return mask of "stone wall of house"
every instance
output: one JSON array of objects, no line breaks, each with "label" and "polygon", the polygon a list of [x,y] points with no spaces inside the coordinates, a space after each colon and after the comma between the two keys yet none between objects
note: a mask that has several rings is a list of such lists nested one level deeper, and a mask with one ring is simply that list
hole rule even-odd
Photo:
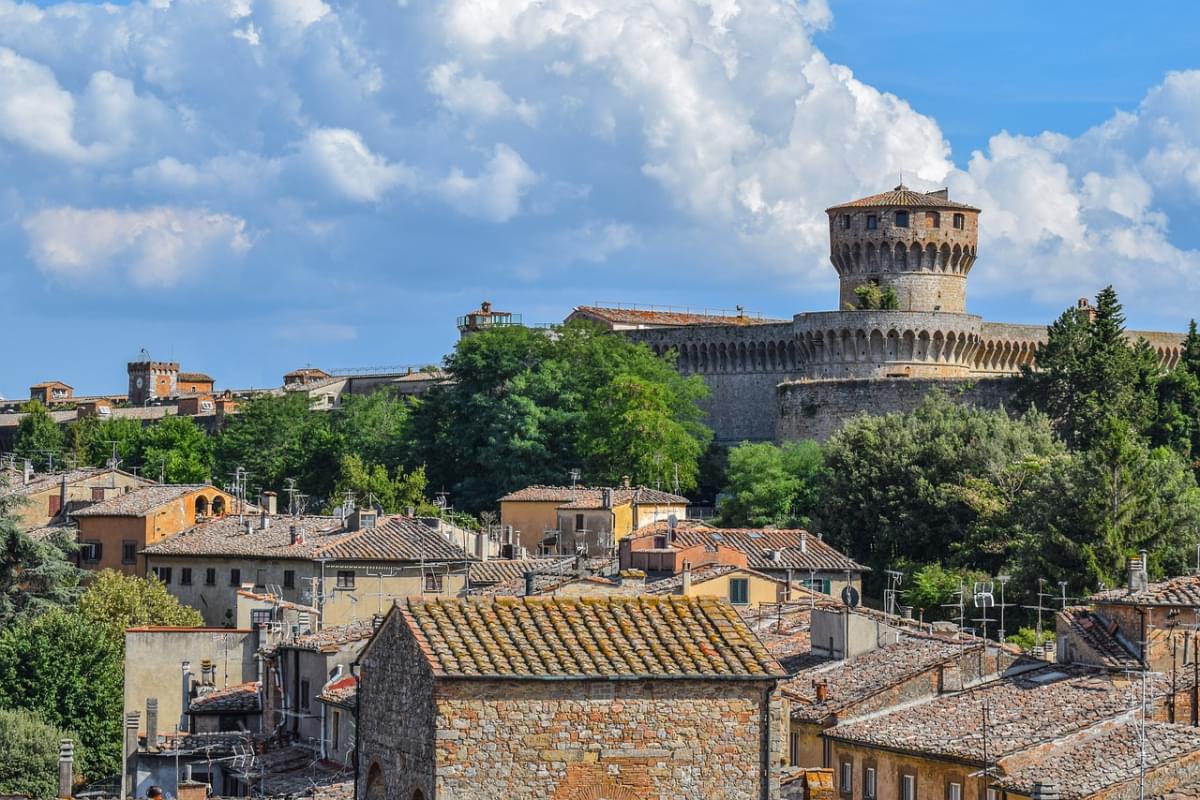
[{"label": "stone wall of house", "polygon": [[1016,389],[1016,378],[946,379],[915,378],[890,380],[816,381],[794,381],[781,384],[776,391],[779,413],[775,437],[776,441],[795,441],[805,439],[826,440],[850,418],[863,414],[880,414],[914,409],[930,390],[940,390],[956,402],[992,409],[1010,405]]},{"label": "stone wall of house", "polygon": [[[455,798],[453,794],[435,794],[434,764],[435,726],[434,677],[413,636],[396,633],[396,626],[401,624],[398,613],[393,612],[362,655],[358,700],[359,716],[357,726],[359,755],[358,798],[368,800],[423,798]],[[477,780],[486,784],[489,778],[485,769]],[[477,727],[495,725],[476,718]]]},{"label": "stone wall of house", "polygon": [[[757,682],[636,681],[596,682],[582,681],[441,681],[437,686],[436,750],[438,798],[591,800],[600,797],[616,800],[671,800],[682,797],[702,797],[710,800],[778,797],[780,701]],[[369,696],[361,707],[372,708]]]}]

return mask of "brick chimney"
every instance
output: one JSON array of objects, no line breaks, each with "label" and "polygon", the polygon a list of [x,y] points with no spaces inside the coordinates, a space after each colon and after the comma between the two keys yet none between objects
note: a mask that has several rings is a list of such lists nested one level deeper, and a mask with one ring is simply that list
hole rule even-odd
[{"label": "brick chimney", "polygon": [[71,798],[74,780],[73,759],[74,748],[72,740],[63,738],[60,742],[58,788],[57,798]]},{"label": "brick chimney", "polygon": [[823,703],[827,701],[828,697],[828,683],[824,680],[814,680],[813,684],[815,693],[816,702]]},{"label": "brick chimney", "polygon": [[138,743],[138,735],[140,711],[133,711],[126,714],[125,719],[125,736],[123,749],[124,759],[124,767],[122,779],[122,797],[128,797],[133,795],[136,787],[136,774]]},{"label": "brick chimney", "polygon": [[158,749],[158,704],[156,698],[148,698],[146,701],[146,749],[149,751]]}]

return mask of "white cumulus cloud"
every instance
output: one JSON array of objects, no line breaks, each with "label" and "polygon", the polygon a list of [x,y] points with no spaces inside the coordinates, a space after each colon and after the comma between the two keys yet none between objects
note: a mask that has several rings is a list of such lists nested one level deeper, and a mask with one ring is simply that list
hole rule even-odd
[{"label": "white cumulus cloud", "polygon": [[377,202],[391,189],[403,185],[414,185],[415,178],[411,169],[401,164],[390,163],[383,157],[374,153],[366,146],[358,132],[346,129],[318,129],[310,132],[301,147],[301,155],[316,172],[322,176],[330,187],[347,199],[360,202]]},{"label": "white cumulus cloud", "polygon": [[493,156],[480,174],[470,177],[457,167],[438,185],[437,193],[450,204],[464,214],[497,223],[508,221],[519,213],[522,197],[537,180],[537,176],[516,151],[504,144],[497,144],[494,149]]},{"label": "white cumulus cloud", "polygon": [[498,82],[485,78],[479,74],[461,75],[461,65],[455,62],[446,62],[435,67],[430,74],[429,87],[447,109],[456,113],[487,119],[508,116],[516,117],[529,126],[537,123],[537,110],[523,99],[516,102],[509,96]]}]

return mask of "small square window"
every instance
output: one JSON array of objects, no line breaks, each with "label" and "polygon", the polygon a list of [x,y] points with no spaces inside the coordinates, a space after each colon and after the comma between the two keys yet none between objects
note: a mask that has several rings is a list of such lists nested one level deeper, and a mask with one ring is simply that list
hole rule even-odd
[{"label": "small square window", "polygon": [[336,578],[336,588],[341,589],[355,589],[355,571],[338,571]]},{"label": "small square window", "polygon": [[866,220],[866,230],[876,230],[878,226],[878,219],[876,215],[867,215]]},{"label": "small square window", "polygon": [[901,796],[900,800],[917,800],[916,787],[916,776],[912,774],[903,774],[901,780]]},{"label": "small square window", "polygon": [[430,592],[435,592],[439,593],[443,591],[443,582],[441,574],[431,573],[425,574],[425,591]]},{"label": "small square window", "polygon": [[931,211],[926,213],[926,226],[930,228],[940,228],[940,212]]},{"label": "small square window", "polygon": [[268,624],[272,621],[272,613],[270,609],[253,609],[251,612],[251,624],[254,629]]},{"label": "small square window", "polygon": [[575,515],[575,530],[580,531],[584,530],[585,526],[585,519],[584,514],[580,513]]},{"label": "small square window", "polygon": [[748,578],[731,578],[729,584],[729,595],[730,603],[736,605],[748,605]]},{"label": "small square window", "polygon": [[206,568],[205,575],[205,586],[216,586],[216,568]]},{"label": "small square window", "polygon": [[956,213],[953,217],[953,227],[957,229],[963,229],[965,226],[965,218],[964,214]]},{"label": "small square window", "polygon": [[241,585],[241,572],[239,568],[234,568],[230,570],[230,586],[234,586],[236,587]]},{"label": "small square window", "polygon": [[895,214],[895,227],[905,228],[909,227],[909,214],[905,211],[897,211]]},{"label": "small square window", "polygon": [[192,585],[192,575],[193,571],[192,568],[181,568],[180,585],[188,586]]}]

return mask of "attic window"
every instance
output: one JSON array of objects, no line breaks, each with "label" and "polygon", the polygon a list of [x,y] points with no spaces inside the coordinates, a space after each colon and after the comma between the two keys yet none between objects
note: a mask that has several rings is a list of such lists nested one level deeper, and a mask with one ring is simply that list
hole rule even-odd
[{"label": "attic window", "polygon": [[654,538],[654,549],[666,549],[668,545],[667,544],[667,537],[664,535],[656,535]]}]

